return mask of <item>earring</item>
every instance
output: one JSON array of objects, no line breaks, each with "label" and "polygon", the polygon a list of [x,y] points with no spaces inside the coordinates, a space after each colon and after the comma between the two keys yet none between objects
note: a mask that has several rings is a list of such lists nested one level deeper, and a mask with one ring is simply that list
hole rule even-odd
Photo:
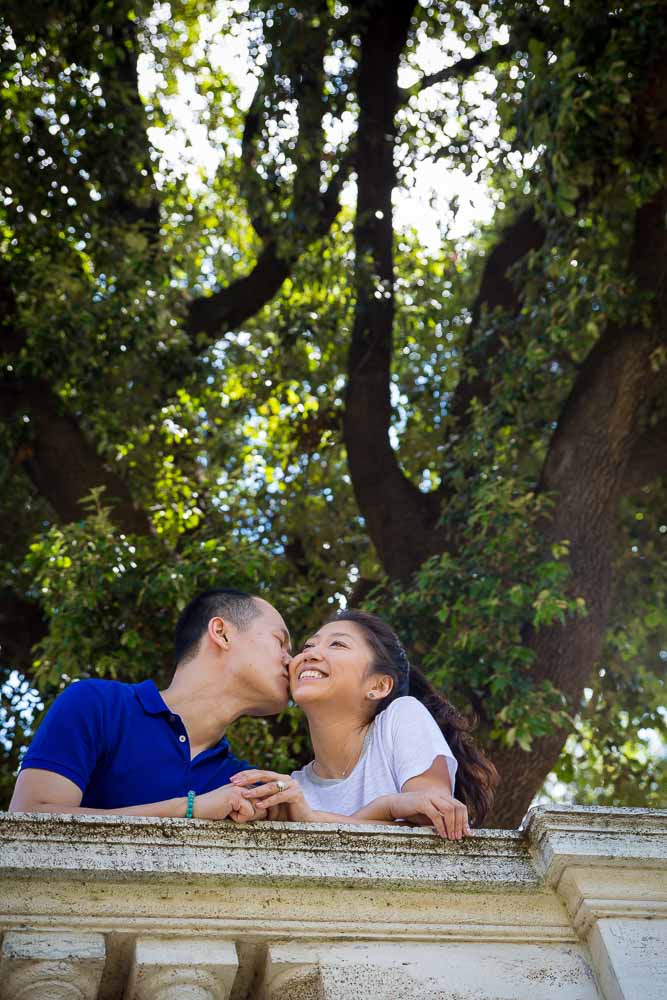
[{"label": "earring", "polygon": [[371,693],[368,694],[368,698],[370,699],[374,699],[375,698],[375,694],[371,692]]}]

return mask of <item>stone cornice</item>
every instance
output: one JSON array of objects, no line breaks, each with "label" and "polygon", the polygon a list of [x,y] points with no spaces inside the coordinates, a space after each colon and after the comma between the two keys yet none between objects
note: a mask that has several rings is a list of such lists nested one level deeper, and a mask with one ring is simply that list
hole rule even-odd
[{"label": "stone cornice", "polygon": [[640,867],[667,867],[667,810],[650,810],[630,808],[614,808],[569,806],[564,808],[540,807],[531,810],[527,817],[524,827],[538,869],[550,884],[556,887],[565,869],[573,866]]},{"label": "stone cornice", "polygon": [[243,881],[297,884],[388,885],[432,886],[441,882],[473,889],[534,888],[542,881],[533,863],[525,837],[521,831],[478,831],[462,843],[443,842],[428,829],[373,825],[346,825],[278,823],[244,826],[221,822],[107,816],[23,814],[0,814],[0,872],[34,875],[37,871],[95,873],[97,877],[116,876],[121,870],[126,878],[147,875],[170,877],[181,875],[227,877]]},{"label": "stone cornice", "polygon": [[667,810],[615,809],[588,807],[569,807],[565,809],[535,809],[528,815],[525,828],[537,869],[564,901],[575,929],[585,939],[598,919],[658,919],[667,917]]}]

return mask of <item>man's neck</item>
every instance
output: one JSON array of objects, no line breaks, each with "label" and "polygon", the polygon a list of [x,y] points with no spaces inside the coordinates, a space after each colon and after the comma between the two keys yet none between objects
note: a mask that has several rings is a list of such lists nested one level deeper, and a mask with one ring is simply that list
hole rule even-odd
[{"label": "man's neck", "polygon": [[343,777],[348,775],[358,761],[368,729],[368,724],[360,717],[330,713],[325,711],[308,712],[308,721],[311,741],[314,753],[316,774],[322,778]]},{"label": "man's neck", "polygon": [[210,670],[193,662],[177,670],[169,686],[159,693],[173,713],[179,715],[188,734],[192,756],[214,745],[221,739],[229,725],[252,708],[244,698],[244,694],[226,674]]}]

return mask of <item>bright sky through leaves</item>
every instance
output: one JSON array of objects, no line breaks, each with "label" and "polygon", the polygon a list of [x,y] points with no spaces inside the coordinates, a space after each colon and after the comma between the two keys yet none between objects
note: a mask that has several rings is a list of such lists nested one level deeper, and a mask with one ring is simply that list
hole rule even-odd
[{"label": "bright sky through leaves", "polygon": [[[433,160],[427,156],[412,166],[410,191],[397,187],[394,196],[396,229],[400,231],[413,227],[427,250],[433,252],[441,248],[444,236],[462,240],[493,216],[494,203],[482,173],[481,163],[470,175],[443,160]],[[178,92],[168,99],[168,109],[173,118],[174,129],[149,128],[149,137],[171,171],[184,177],[194,194],[204,189],[207,178],[213,175],[226,151],[215,146],[202,123],[196,120],[196,113],[206,107],[206,101],[197,92],[193,76],[185,65],[178,79]],[[238,89],[240,109],[246,111],[258,84],[249,55],[250,30],[247,23],[238,20],[233,31],[223,30],[228,15],[221,9],[206,21],[202,33],[201,45],[206,45],[212,70],[224,72]],[[488,123],[480,136],[489,146],[499,134],[493,95],[496,80],[489,72],[466,84],[467,97],[475,100]],[[426,75],[443,69],[442,42],[424,37],[416,47],[415,62]],[[140,89],[145,100],[150,100],[155,91],[158,79],[152,57],[143,54],[139,61]],[[442,106],[443,88],[435,86],[419,96],[419,105],[425,109]],[[459,58],[472,55],[473,51],[452,32],[446,32],[446,47]],[[159,24],[171,18],[169,3],[156,4],[152,25],[159,34]],[[399,85],[409,87],[418,80],[417,71],[405,66],[399,76]],[[355,183],[349,182],[343,196],[343,204],[353,204],[356,197]],[[229,155],[240,156],[240,142],[226,137]],[[341,127],[329,131],[329,141],[337,144],[345,137]],[[230,6],[239,14],[247,9],[247,3],[238,1]],[[454,105],[452,101],[452,136],[458,128]],[[506,30],[499,29],[494,41],[506,42]],[[455,215],[449,204],[454,197],[458,201]]]}]

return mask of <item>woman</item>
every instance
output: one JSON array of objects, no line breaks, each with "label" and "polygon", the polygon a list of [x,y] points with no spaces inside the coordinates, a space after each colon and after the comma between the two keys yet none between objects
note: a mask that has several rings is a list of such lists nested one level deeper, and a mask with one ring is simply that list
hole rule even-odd
[{"label": "woman", "polygon": [[491,805],[498,776],[493,764],[476,748],[469,731],[470,725],[409,662],[399,640],[387,624],[372,614],[350,610],[341,612],[305,643],[303,650],[289,663],[292,698],[306,713],[315,760],[290,776],[259,770],[244,771],[230,778],[262,814],[275,818],[314,822],[390,822],[397,819],[432,825],[440,836],[456,840],[470,833],[468,820],[479,826]]}]

